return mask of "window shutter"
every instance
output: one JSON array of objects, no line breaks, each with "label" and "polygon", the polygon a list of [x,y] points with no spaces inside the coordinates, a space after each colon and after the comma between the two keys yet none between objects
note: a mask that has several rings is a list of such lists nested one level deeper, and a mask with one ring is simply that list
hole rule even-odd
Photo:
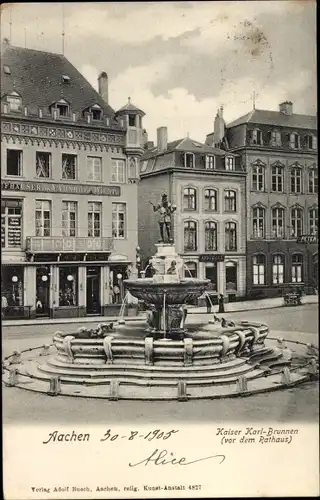
[{"label": "window shutter", "polygon": [[93,180],[93,158],[89,157],[88,159],[87,157],[87,174],[88,180]]},{"label": "window shutter", "polygon": [[257,141],[257,131],[255,128],[252,132],[252,140],[255,144]]},{"label": "window shutter", "polygon": [[185,153],[180,153],[180,162],[181,166],[185,167],[186,166],[185,159]]},{"label": "window shutter", "polygon": [[291,134],[289,134],[290,147],[293,148],[294,148],[295,144],[295,136],[292,132]]},{"label": "window shutter", "polygon": [[317,149],[317,138],[316,136],[312,136],[312,149]]}]

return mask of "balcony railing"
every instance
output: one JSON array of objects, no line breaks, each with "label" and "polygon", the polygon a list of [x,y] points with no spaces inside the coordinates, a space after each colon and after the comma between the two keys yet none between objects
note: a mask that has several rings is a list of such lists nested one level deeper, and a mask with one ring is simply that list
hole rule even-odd
[{"label": "balcony railing", "polygon": [[46,252],[99,252],[107,252],[113,250],[113,238],[109,237],[26,237],[26,251],[31,253]]}]

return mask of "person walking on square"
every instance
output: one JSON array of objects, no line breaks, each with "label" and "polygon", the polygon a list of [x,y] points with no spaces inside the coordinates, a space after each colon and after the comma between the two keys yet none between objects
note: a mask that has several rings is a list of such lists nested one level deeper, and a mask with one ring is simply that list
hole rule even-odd
[{"label": "person walking on square", "polygon": [[218,302],[219,306],[218,313],[223,313],[225,312],[224,307],[224,297],[222,293],[221,295],[220,293]]}]

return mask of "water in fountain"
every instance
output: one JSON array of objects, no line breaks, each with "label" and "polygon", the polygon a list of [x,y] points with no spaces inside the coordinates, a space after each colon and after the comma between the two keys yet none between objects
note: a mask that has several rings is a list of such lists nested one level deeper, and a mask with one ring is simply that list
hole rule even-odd
[{"label": "water in fountain", "polygon": [[129,295],[129,291],[126,291],[125,295],[122,301],[119,313],[118,320],[118,324],[125,324],[124,316],[125,312],[125,307],[128,302]]}]

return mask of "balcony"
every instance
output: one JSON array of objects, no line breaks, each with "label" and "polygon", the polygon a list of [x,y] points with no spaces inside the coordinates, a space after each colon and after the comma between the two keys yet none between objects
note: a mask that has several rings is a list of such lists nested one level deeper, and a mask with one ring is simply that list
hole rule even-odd
[{"label": "balcony", "polygon": [[80,252],[84,253],[97,252],[111,252],[113,249],[113,238],[109,237],[26,237],[26,252],[31,253],[53,252],[57,253],[64,252],[69,253]]}]

